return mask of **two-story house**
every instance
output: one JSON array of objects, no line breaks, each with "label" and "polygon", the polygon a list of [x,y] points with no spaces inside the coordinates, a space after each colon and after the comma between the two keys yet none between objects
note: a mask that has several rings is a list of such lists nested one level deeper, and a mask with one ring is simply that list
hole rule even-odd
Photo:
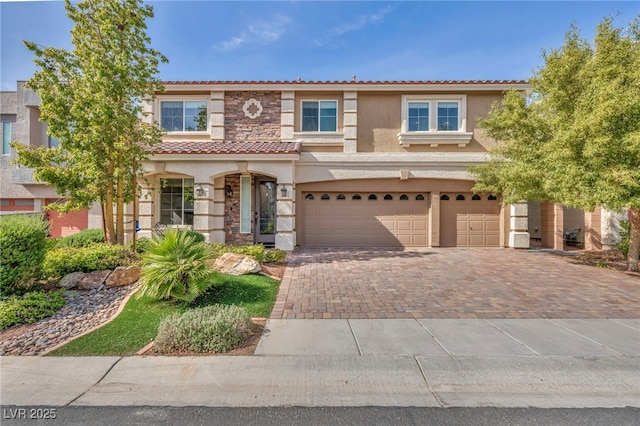
[{"label": "two-story house", "polygon": [[[288,250],[296,247],[449,247],[454,246],[529,247],[531,236],[544,247],[563,249],[562,236],[566,229],[579,228],[586,249],[611,246],[616,234],[608,211],[587,213],[548,203],[502,205],[499,194],[472,194],[473,182],[467,167],[487,161],[487,151],[497,143],[478,129],[478,118],[487,115],[493,102],[500,101],[506,88],[526,89],[525,81],[354,81],[331,82],[298,81],[257,81],[165,82],[165,91],[143,101],[143,119],[167,130],[163,140],[144,167],[143,193],[136,206],[139,236],[149,236],[166,226],[183,226],[204,234],[207,242],[244,244],[259,243]],[[16,92],[1,92],[3,145],[0,194],[1,212],[38,211],[62,198],[50,187],[33,179],[33,170],[10,165],[13,155],[8,144],[12,140],[35,146],[53,146],[58,142],[47,135],[45,125],[39,121],[39,98],[19,81]],[[53,226],[52,235],[57,237],[89,227],[102,227],[100,207],[61,216],[49,211]],[[133,208],[129,205],[126,222],[133,224]]]},{"label": "two-story house", "polygon": [[239,243],[262,243],[291,251],[295,246],[316,247],[402,247],[459,246],[529,247],[527,205],[502,206],[499,194],[473,194],[468,166],[486,161],[487,150],[496,144],[477,127],[477,118],[487,115],[492,103],[500,100],[507,87],[526,88],[524,81],[470,81],[382,82],[376,81],[312,82],[298,81],[203,82],[166,82],[166,90],[144,104],[145,120],[159,123],[167,132],[157,152],[146,165],[147,175],[145,193],[139,202],[139,221],[142,235],[150,235],[158,224],[191,226],[212,242]]}]

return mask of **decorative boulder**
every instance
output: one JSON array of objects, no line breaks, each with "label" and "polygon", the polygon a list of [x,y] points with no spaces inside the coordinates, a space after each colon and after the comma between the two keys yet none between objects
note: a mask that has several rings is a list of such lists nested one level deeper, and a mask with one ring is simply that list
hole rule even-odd
[{"label": "decorative boulder", "polygon": [[122,267],[118,267],[110,274],[105,283],[107,288],[113,287],[124,286],[132,284],[138,281],[140,276],[140,266],[135,266]]},{"label": "decorative boulder", "polygon": [[253,257],[245,255],[233,253],[225,253],[214,261],[213,268],[222,273],[239,276],[240,275],[255,273],[260,272],[260,265]]},{"label": "decorative boulder", "polygon": [[100,271],[96,271],[87,273],[85,277],[81,279],[78,285],[78,289],[82,290],[86,290],[97,289],[104,284],[105,281],[111,272],[111,270],[104,270]]},{"label": "decorative boulder", "polygon": [[58,287],[66,289],[66,290],[70,290],[76,287],[81,280],[87,275],[83,272],[74,272],[66,275],[58,282]]}]

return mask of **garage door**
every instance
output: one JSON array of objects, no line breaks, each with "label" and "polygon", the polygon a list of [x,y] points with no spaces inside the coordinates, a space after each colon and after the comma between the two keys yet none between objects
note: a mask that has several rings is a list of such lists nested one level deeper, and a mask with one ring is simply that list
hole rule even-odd
[{"label": "garage door", "polygon": [[461,246],[493,246],[500,246],[500,205],[496,197],[491,195],[482,195],[467,193],[449,193],[440,195],[440,243],[442,247]]},{"label": "garage door", "polygon": [[428,206],[426,193],[411,193],[307,192],[303,192],[301,201],[302,213],[302,245],[309,247],[385,247],[426,246],[428,231]]}]

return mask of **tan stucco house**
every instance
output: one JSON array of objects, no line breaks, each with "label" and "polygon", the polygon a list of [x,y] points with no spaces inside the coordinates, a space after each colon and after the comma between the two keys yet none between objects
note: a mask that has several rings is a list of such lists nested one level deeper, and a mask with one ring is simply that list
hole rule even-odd
[{"label": "tan stucco house", "polygon": [[[487,115],[493,102],[499,101],[507,88],[527,89],[525,81],[352,81],[337,82],[295,81],[166,81],[165,91],[143,100],[143,120],[166,129],[161,145],[144,166],[146,172],[142,195],[136,206],[140,237],[149,236],[164,226],[187,227],[203,234],[208,242],[245,244],[260,243],[290,251],[295,247],[529,247],[531,237],[539,239],[544,247],[562,248],[563,229],[578,227],[573,222],[582,224],[582,240],[587,248],[597,248],[607,239],[605,222],[610,218],[600,212],[575,214],[552,204],[501,205],[500,194],[473,194],[468,166],[486,162],[488,150],[497,143],[478,129],[478,118]],[[37,211],[57,197],[47,186],[33,181],[31,171],[7,165],[10,155],[3,155],[2,207],[6,212],[20,200],[33,200],[29,207]],[[37,145],[56,143],[46,136],[46,126],[38,122],[38,99],[18,82],[18,92],[3,92],[3,99],[14,97],[15,119],[19,142]],[[99,209],[82,212],[83,226],[100,227]],[[3,122],[12,118],[3,103]],[[133,208],[129,205],[127,222],[133,223]]]}]

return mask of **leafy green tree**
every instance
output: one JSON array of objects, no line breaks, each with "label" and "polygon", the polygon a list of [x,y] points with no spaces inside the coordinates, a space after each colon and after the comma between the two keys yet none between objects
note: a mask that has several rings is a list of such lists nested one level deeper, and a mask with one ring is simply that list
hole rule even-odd
[{"label": "leafy green tree", "polygon": [[614,211],[628,209],[631,223],[630,246],[628,257],[628,270],[637,271],[640,248],[640,15],[626,28],[614,28],[612,18],[605,18],[598,26],[593,44],[582,38],[574,25],[567,34],[562,47],[543,53],[544,63],[529,80],[530,90],[525,92],[513,90],[507,92],[502,103],[494,105],[489,116],[479,124],[491,136],[503,142],[491,152],[490,161],[470,169],[476,180],[475,191],[501,192],[506,203],[522,201],[548,201],[592,211],[598,205]]},{"label": "leafy green tree", "polygon": [[41,100],[41,120],[48,124],[48,134],[61,140],[59,148],[35,148],[16,143],[11,146],[18,152],[17,163],[34,169],[34,177],[55,187],[57,192],[68,199],[67,203],[52,206],[62,212],[87,207],[96,202],[102,205],[106,240],[111,243],[124,244],[124,205],[132,201],[139,191],[138,178],[142,177],[141,162],[147,158],[152,147],[161,140],[161,131],[158,126],[141,122],[141,102],[144,96],[163,89],[157,77],[159,63],[168,61],[165,57],[149,46],[150,40],[146,33],[146,19],[153,17],[153,8],[139,0],[82,0],[73,3],[69,0],[65,0],[67,15],[75,24],[71,32],[73,51],[41,46],[33,42],[25,42],[26,47],[35,54],[36,72],[26,85],[37,93]]}]

